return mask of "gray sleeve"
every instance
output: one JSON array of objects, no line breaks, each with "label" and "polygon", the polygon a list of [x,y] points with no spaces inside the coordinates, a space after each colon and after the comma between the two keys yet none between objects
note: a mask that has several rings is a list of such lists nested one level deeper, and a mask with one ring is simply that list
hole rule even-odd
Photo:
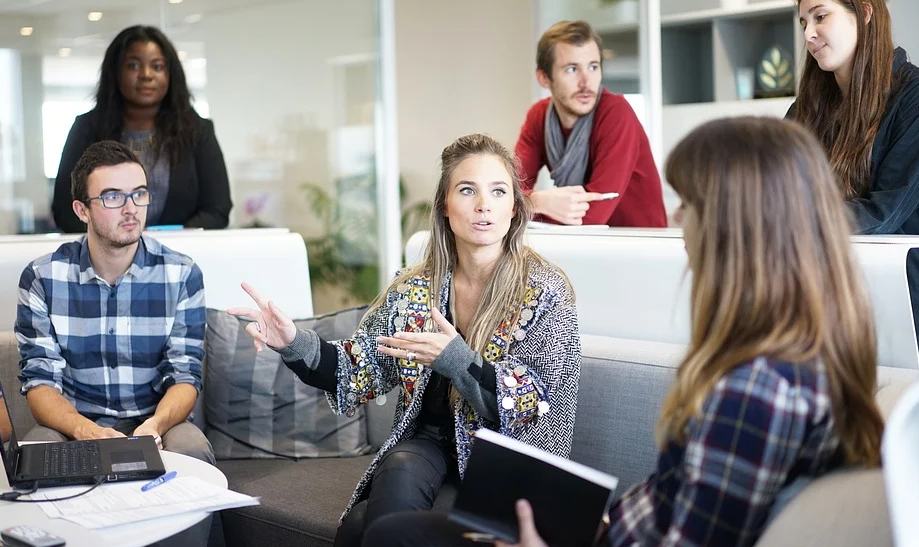
[{"label": "gray sleeve", "polygon": [[496,378],[493,366],[489,363],[484,362],[482,356],[470,348],[461,336],[456,336],[430,366],[433,370],[449,378],[458,391],[482,417],[494,423],[498,423],[499,419],[495,385]]},{"label": "gray sleeve", "polygon": [[317,333],[311,330],[298,329],[297,333],[293,342],[285,348],[275,349],[286,363],[288,363],[302,360],[310,370],[314,370],[318,368],[320,360],[320,353],[321,341]]}]

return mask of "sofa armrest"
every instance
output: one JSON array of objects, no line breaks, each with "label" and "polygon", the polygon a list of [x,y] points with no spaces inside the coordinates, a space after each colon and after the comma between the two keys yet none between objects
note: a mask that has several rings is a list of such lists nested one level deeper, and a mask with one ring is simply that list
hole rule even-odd
[{"label": "sofa armrest", "polygon": [[876,547],[893,547],[893,543],[882,471],[878,469],[867,470],[859,469],[834,472],[818,479],[805,488],[782,510],[757,542],[756,547],[814,546],[861,547],[868,545]]},{"label": "sofa armrest", "polygon": [[2,383],[4,395],[8,405],[14,427],[19,437],[25,436],[36,423],[32,415],[25,397],[19,394],[21,385],[18,379],[20,355],[15,335],[12,331],[0,331],[0,383]]}]

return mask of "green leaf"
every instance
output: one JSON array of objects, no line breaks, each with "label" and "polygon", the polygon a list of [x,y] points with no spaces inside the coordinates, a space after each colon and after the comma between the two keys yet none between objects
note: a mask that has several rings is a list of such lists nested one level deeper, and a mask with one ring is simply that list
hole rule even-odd
[{"label": "green leaf", "polygon": [[[373,301],[380,289],[378,257],[379,252],[378,213],[375,209],[361,212],[354,212],[361,207],[344,207],[342,201],[351,196],[359,200],[364,196],[375,196],[376,180],[372,173],[335,181],[333,186],[341,195],[334,198],[325,186],[312,183],[300,184],[312,212],[322,224],[323,232],[321,236],[304,238],[308,250],[310,275],[314,286],[336,286],[345,288],[350,298],[365,302]],[[427,201],[420,201],[402,208],[400,218],[403,234],[403,245],[413,233],[428,228],[432,205]],[[399,183],[400,202],[405,202],[407,193],[404,181],[400,176]]]},{"label": "green leaf", "polygon": [[765,86],[770,89],[776,89],[776,80],[771,76],[765,73],[760,74],[760,79]]},{"label": "green leaf", "polygon": [[762,60],[762,67],[765,73],[773,77],[777,76],[777,72],[775,67],[772,63],[767,60]]}]

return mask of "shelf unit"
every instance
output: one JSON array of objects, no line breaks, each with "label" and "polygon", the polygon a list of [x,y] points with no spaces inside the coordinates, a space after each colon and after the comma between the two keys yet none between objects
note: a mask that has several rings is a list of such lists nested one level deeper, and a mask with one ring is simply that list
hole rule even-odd
[{"label": "shelf unit", "polygon": [[[796,7],[792,0],[660,0],[660,58],[662,93],[658,158],[661,166],[674,145],[695,127],[712,119],[727,116],[750,115],[782,117],[794,100],[793,96],[740,100],[737,88],[737,69],[745,68],[756,70],[768,48],[776,44],[791,55],[795,77],[791,92],[795,89],[805,53]],[[564,19],[583,19],[589,22],[604,40],[604,86],[618,93],[640,93],[643,60],[639,56],[639,12],[646,7],[644,1],[624,0],[614,3],[602,0],[538,0],[537,36],[556,21]],[[665,187],[665,199],[669,211],[674,207],[676,197]]]},{"label": "shelf unit", "polygon": [[[664,105],[729,101],[738,100],[737,74],[739,69],[748,68],[755,72],[767,50],[776,44],[790,55],[794,65],[795,81],[789,91],[793,94],[802,60],[803,44],[795,6],[787,0],[662,0],[661,37],[663,91]],[[755,96],[765,95],[766,91],[757,80],[755,84]]]},{"label": "shelf unit", "polygon": [[[661,0],[661,61],[664,106],[738,100],[737,70],[747,68],[756,71],[766,51],[775,44],[792,56],[796,83],[804,49],[795,4],[790,0]],[[639,22],[641,5],[638,0],[621,0],[617,2],[598,0],[539,0],[539,32],[560,19],[585,19],[592,25],[604,41],[603,84],[613,92],[626,93],[640,93]],[[762,86],[756,81],[754,96],[764,95]]]},{"label": "shelf unit", "polygon": [[605,28],[597,30],[603,41],[603,63],[602,70],[603,78],[602,83],[608,89],[616,93],[629,94],[641,93],[640,80],[639,41],[637,23],[610,28]]}]

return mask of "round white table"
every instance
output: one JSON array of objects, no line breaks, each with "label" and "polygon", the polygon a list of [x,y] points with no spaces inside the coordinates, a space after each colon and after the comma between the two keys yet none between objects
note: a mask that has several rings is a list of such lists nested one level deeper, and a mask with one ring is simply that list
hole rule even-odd
[{"label": "round white table", "polygon": [[[67,547],[141,547],[166,538],[183,531],[205,519],[210,513],[199,512],[163,517],[140,522],[93,530],[87,529],[63,519],[54,519],[47,517],[38,504],[6,502],[0,501],[0,530],[15,525],[27,525],[44,530],[66,540]],[[228,483],[224,474],[217,468],[194,458],[162,450],[161,455],[167,471],[178,471],[181,476],[196,476],[218,487],[226,488]],[[6,482],[4,474],[0,473],[0,477]]]}]

